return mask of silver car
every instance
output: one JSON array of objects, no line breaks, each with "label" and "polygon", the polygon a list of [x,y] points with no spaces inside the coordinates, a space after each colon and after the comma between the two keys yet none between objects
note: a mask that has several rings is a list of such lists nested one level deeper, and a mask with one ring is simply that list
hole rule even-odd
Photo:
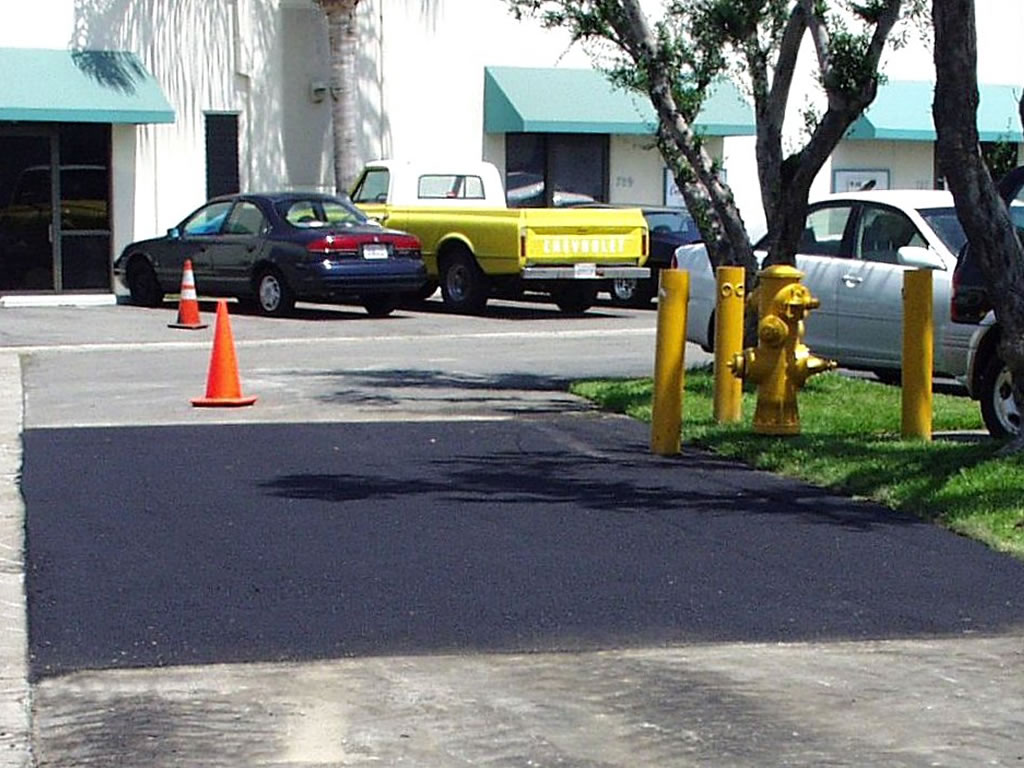
[{"label": "silver car", "polygon": [[[937,190],[875,190],[826,196],[810,205],[795,265],[805,274],[804,283],[822,304],[806,320],[806,343],[816,354],[837,360],[843,368],[872,370],[883,380],[898,381],[902,354],[902,299],[903,273],[909,269],[927,268],[934,270],[933,286],[935,335],[935,373],[954,375],[963,373],[963,360],[948,357],[957,350],[942,343],[950,321],[951,278],[957,255],[966,239],[956,214],[951,193]],[[703,244],[680,247],[677,252],[679,267],[691,271],[687,338],[710,351],[713,344],[715,296],[714,277]],[[1014,217],[1024,224],[1024,206],[1013,208]],[[755,246],[760,259],[765,254]]]}]

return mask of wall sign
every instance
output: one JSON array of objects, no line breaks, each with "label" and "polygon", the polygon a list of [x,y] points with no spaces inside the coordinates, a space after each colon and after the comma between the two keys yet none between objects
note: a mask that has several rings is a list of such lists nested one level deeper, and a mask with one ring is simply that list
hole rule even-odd
[{"label": "wall sign", "polygon": [[833,170],[833,177],[832,192],[844,193],[870,189],[889,189],[889,169],[851,169],[849,170]]},{"label": "wall sign", "polygon": [[[663,170],[664,190],[663,198],[665,207],[687,208],[683,195],[676,184],[673,176],[669,168],[665,167]],[[718,177],[723,184],[727,182],[727,174],[725,168],[719,168],[717,172]]]}]

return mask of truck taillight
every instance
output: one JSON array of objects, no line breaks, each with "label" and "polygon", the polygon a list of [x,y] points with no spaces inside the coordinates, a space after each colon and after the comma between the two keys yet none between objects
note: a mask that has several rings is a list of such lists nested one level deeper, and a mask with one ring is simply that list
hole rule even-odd
[{"label": "truck taillight", "polygon": [[422,258],[420,239],[412,235],[405,234],[394,237],[391,242],[395,254],[401,257],[410,258]]},{"label": "truck taillight", "polygon": [[648,254],[648,235],[646,231],[642,236],[641,249],[642,255],[646,257]]},{"label": "truck taillight", "polygon": [[527,248],[527,235],[525,230],[520,230],[520,234],[519,241],[520,245],[519,250],[519,256],[521,260],[526,258]]},{"label": "truck taillight", "polygon": [[354,237],[348,236],[327,235],[318,238],[307,244],[306,249],[309,253],[320,255],[324,255],[338,253],[357,253],[359,249],[359,240]]}]

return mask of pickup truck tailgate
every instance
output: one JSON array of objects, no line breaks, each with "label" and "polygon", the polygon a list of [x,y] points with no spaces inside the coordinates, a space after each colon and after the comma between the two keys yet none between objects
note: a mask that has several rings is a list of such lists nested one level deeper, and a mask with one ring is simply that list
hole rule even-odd
[{"label": "pickup truck tailgate", "polygon": [[581,270],[593,264],[599,276],[613,276],[606,270],[610,266],[641,268],[648,256],[648,233],[646,223],[640,209],[523,209],[520,225],[520,258],[525,277],[532,277],[533,268],[542,268],[546,275],[550,268],[566,267],[578,277]]}]

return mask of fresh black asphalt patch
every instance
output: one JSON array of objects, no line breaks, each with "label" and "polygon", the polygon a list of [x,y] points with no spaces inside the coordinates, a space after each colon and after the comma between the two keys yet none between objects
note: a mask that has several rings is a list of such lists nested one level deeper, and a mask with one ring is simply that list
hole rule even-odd
[{"label": "fresh black asphalt patch", "polygon": [[696,451],[669,460],[649,455],[646,426],[625,419],[580,414],[500,421],[395,423],[280,424],[29,430],[24,433],[23,491],[27,509],[27,577],[31,670],[34,679],[84,669],[451,652],[580,650],[712,642],[898,638],[986,633],[1024,626],[1024,564],[924,522],[872,504],[855,502]]}]

